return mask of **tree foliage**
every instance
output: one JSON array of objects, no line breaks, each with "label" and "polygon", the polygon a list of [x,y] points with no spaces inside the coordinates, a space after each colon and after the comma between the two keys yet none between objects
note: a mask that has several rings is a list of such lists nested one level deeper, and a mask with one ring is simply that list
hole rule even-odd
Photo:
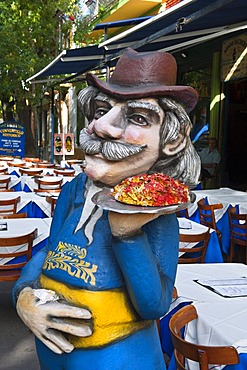
[{"label": "tree foliage", "polygon": [[23,89],[23,82],[36,71],[42,68],[54,58],[58,51],[57,46],[58,21],[55,16],[58,7],[67,9],[69,5],[70,1],[48,0],[34,0],[30,1],[20,0],[4,0],[0,2],[0,47],[1,51],[0,64],[1,81],[0,100],[5,104],[13,101],[17,102],[27,98],[28,93],[26,89]]}]

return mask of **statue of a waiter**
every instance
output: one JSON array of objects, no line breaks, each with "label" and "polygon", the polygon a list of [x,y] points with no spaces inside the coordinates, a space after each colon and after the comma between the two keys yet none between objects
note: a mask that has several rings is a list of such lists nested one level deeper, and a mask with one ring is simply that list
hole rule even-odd
[{"label": "statue of a waiter", "polygon": [[86,166],[85,171],[63,187],[57,203],[48,244],[46,248],[35,255],[25,268],[13,291],[18,314],[35,335],[41,370],[121,370],[160,370],[166,368],[162,353],[155,320],[166,313],[170,305],[176,272],[178,256],[179,234],[178,222],[175,214],[123,214],[107,211],[95,205],[90,198],[104,187],[112,187],[128,176],[146,173],[162,172],[191,186],[197,184],[200,168],[200,161],[189,139],[191,124],[187,113],[193,109],[198,99],[197,93],[192,87],[176,85],[176,62],[172,55],[162,52],[139,53],[128,48],[119,60],[108,83],[91,74],[87,75],[88,87],[79,93],[78,98],[90,125],[80,134],[80,144],[85,153]]}]

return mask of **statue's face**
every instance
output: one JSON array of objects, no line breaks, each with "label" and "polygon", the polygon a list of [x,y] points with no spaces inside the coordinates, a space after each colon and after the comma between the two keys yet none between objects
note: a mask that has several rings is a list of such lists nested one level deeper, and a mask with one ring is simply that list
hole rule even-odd
[{"label": "statue's face", "polygon": [[118,101],[100,93],[96,98],[96,109],[94,117],[88,127],[80,137],[80,141],[82,148],[85,152],[86,166],[85,171],[89,177],[96,181],[112,186],[118,183],[123,179],[130,176],[147,172],[157,160],[159,155],[160,128],[164,118],[164,112],[155,99],[139,99],[127,101]]}]

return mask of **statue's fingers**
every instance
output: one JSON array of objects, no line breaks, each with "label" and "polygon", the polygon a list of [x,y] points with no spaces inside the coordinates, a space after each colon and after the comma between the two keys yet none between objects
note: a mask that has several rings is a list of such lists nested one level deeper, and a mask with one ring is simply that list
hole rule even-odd
[{"label": "statue's fingers", "polygon": [[58,354],[60,354],[65,353],[63,352],[70,353],[74,348],[74,346],[69,342],[66,339],[60,332],[52,329],[48,329],[46,332],[45,336],[42,340],[45,345],[49,347],[52,351]]},{"label": "statue's fingers", "polygon": [[49,308],[49,315],[51,316],[62,317],[66,317],[82,319],[90,319],[91,317],[91,313],[89,310],[82,308],[58,302],[54,302],[50,304],[45,305],[48,310]]},{"label": "statue's fingers", "polygon": [[92,330],[89,323],[88,324],[86,323],[82,320],[65,318],[61,319],[62,318],[53,317],[50,324],[50,327],[57,330],[81,337],[86,337],[91,335],[92,334]]}]

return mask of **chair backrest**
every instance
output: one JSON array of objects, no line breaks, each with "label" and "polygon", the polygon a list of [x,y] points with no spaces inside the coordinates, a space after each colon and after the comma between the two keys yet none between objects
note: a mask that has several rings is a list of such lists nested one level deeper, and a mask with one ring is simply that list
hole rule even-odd
[{"label": "chair backrest", "polygon": [[37,167],[42,168],[54,168],[55,166],[55,164],[49,163],[37,163]]},{"label": "chair backrest", "polygon": [[40,178],[36,178],[35,181],[36,182],[38,186],[38,190],[43,189],[48,190],[61,189],[63,181],[63,178],[54,177],[51,176],[48,180],[48,177]]},{"label": "chair backrest", "polygon": [[22,218],[27,218],[27,213],[25,212],[20,213],[9,214],[1,215],[0,213],[0,219],[14,219],[19,218],[17,219]]},{"label": "chair backrest", "polygon": [[11,178],[10,176],[1,176],[0,174],[0,190],[8,189]]},{"label": "chair backrest", "polygon": [[[185,255],[180,256],[178,260],[178,263],[182,264],[189,263],[204,263],[205,255],[207,250],[208,244],[210,237],[210,229],[208,228],[206,232],[198,234],[182,234],[182,232],[179,236],[180,245],[179,246],[179,252],[182,253],[186,253],[186,257],[183,256]],[[186,247],[189,243],[194,244],[196,245],[192,247]],[[181,243],[184,243],[184,246],[181,246]]]},{"label": "chair backrest", "polygon": [[237,213],[237,211],[236,207],[233,207],[228,210],[230,229],[230,235],[231,245],[229,258],[229,262],[232,262],[234,251],[235,245],[245,247],[245,263],[247,263],[247,214],[241,214]]},{"label": "chair backrest", "polygon": [[57,198],[56,197],[48,196],[50,195],[46,196],[46,200],[51,206],[51,217],[53,217],[56,204],[57,200]]},{"label": "chair backrest", "polygon": [[78,159],[70,159],[72,160],[67,160],[67,163],[71,168],[74,164],[81,165],[83,164],[83,160],[81,159],[82,160]]},{"label": "chair backrest", "polygon": [[[32,251],[33,241],[37,233],[37,229],[34,229],[33,231],[24,235],[12,237],[8,237],[0,238],[0,258],[12,259],[6,264],[0,265],[0,281],[13,281],[17,280],[20,276],[21,270],[25,265],[32,257]],[[13,259],[17,257],[22,257],[22,262],[18,262],[16,263]]]},{"label": "chair backrest", "polygon": [[33,176],[42,174],[43,173],[43,169],[39,168],[32,168],[28,169],[20,168],[19,172],[20,172],[21,175]]},{"label": "chair backrest", "polygon": [[18,197],[10,199],[0,199],[0,215],[9,214],[13,214],[17,213],[17,206],[20,201],[20,196],[18,196]]},{"label": "chair backrest", "polygon": [[19,168],[24,167],[26,166],[26,163],[25,162],[21,163],[16,162],[12,161],[14,162],[7,162],[8,166],[11,167],[21,167]]},{"label": "chair backrest", "polygon": [[193,305],[187,305],[176,312],[171,318],[169,324],[170,331],[173,344],[176,363],[178,370],[186,370],[185,363],[185,359],[193,360],[199,364],[200,370],[209,370],[209,365],[228,365],[235,364],[239,363],[239,357],[236,348],[229,346],[207,346],[191,343],[183,339],[182,334],[182,329],[190,322],[197,319],[198,315],[196,309]]},{"label": "chair backrest", "polygon": [[188,209],[186,208],[181,210],[180,210],[176,212],[177,217],[185,217],[185,218],[189,219]]},{"label": "chair backrest", "polygon": [[71,177],[75,175],[75,170],[73,169],[54,169],[54,174],[56,174],[58,176],[71,176]]},{"label": "chair backrest", "polygon": [[0,174],[3,175],[8,174],[8,168],[4,167],[0,167]]},{"label": "chair backrest", "polygon": [[206,204],[204,199],[201,199],[201,200],[197,202],[199,212],[200,222],[202,224],[215,230],[216,230],[217,235],[220,239],[221,235],[221,234],[216,225],[215,212],[216,209],[222,209],[223,207],[222,203],[212,204],[208,205]]}]

